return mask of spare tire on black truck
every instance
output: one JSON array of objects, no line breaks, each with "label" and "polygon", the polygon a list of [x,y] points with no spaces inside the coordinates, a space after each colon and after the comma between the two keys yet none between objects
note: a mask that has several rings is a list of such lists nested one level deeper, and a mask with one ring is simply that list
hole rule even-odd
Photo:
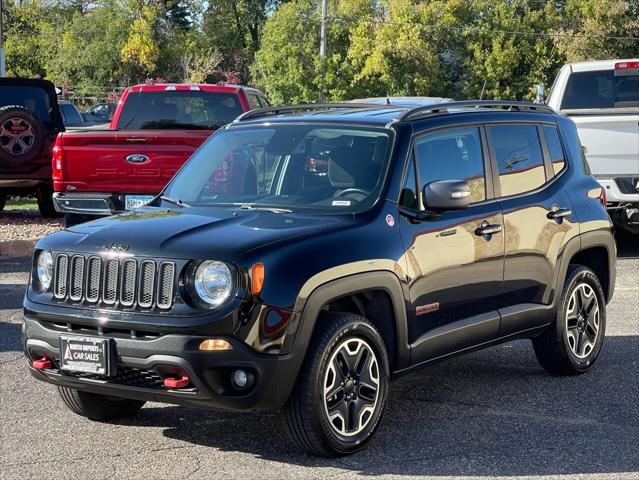
[{"label": "spare tire on black truck", "polygon": [[58,104],[55,88],[51,82],[45,80],[14,78],[0,78],[0,205],[8,196],[35,195],[41,215],[46,218],[59,216],[54,207],[52,197],[51,159],[53,144],[58,133],[65,131]]},{"label": "spare tire on black truck", "polygon": [[31,160],[41,153],[46,142],[44,126],[40,120],[30,113],[28,109],[22,106],[16,105],[0,107],[0,162],[9,167],[18,163],[27,162]]}]

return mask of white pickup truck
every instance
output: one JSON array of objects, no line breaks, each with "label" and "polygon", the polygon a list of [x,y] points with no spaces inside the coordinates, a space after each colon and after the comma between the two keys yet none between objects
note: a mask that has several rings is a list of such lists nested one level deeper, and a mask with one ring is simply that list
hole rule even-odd
[{"label": "white pickup truck", "polygon": [[584,62],[564,65],[555,80],[546,103],[557,111],[568,116],[575,122],[592,174],[604,188],[610,215],[616,226],[632,233],[639,233],[639,59]]}]

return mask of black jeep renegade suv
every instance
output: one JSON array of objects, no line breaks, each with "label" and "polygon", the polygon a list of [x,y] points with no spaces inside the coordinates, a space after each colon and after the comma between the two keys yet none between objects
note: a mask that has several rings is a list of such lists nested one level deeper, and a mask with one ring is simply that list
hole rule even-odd
[{"label": "black jeep renegade suv", "polygon": [[531,338],[540,364],[553,374],[578,374],[591,369],[601,349],[606,325],[606,306],[614,292],[616,251],[599,185],[588,173],[574,124],[543,105],[509,102],[460,102],[412,108],[394,106],[345,104],[269,108],[249,112],[211,137],[190,159],[155,200],[139,210],[77,226],[43,238],[36,247],[30,284],[24,302],[24,344],[33,376],[57,385],[65,404],[76,413],[98,421],[134,415],[147,400],[235,411],[280,411],[291,440],[310,453],[326,456],[353,453],[365,445],[380,423],[392,376],[435,360],[517,338]]}]

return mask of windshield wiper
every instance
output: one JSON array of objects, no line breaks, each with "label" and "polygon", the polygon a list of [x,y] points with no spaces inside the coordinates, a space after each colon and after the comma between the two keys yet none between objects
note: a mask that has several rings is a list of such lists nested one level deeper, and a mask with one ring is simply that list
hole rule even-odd
[{"label": "windshield wiper", "polygon": [[253,210],[268,211],[276,213],[293,213],[293,210],[285,208],[266,206],[255,205],[250,203],[245,203],[241,204],[236,204],[242,209]]},{"label": "windshield wiper", "polygon": [[171,197],[164,195],[163,194],[160,198],[165,201],[180,207],[190,207],[190,205],[179,199],[175,199]]}]

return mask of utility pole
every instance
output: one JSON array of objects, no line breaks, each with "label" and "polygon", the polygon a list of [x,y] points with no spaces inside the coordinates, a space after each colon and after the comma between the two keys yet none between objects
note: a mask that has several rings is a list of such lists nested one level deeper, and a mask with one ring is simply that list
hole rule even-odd
[{"label": "utility pole", "polygon": [[322,0],[321,13],[320,38],[320,48],[319,53],[320,57],[326,57],[326,49],[327,37],[326,32],[328,9],[328,0]]},{"label": "utility pole", "polygon": [[[321,11],[320,36],[320,46],[319,53],[320,59],[322,63],[322,77],[326,76],[325,75],[325,64],[324,59],[326,56],[326,52],[327,36],[326,29],[327,25],[328,5],[328,0],[322,0]],[[325,92],[322,90],[319,97],[320,101],[323,102],[325,101]]]},{"label": "utility pole", "polygon": [[5,56],[3,30],[3,0],[0,0],[0,77],[5,77],[6,75]]}]

